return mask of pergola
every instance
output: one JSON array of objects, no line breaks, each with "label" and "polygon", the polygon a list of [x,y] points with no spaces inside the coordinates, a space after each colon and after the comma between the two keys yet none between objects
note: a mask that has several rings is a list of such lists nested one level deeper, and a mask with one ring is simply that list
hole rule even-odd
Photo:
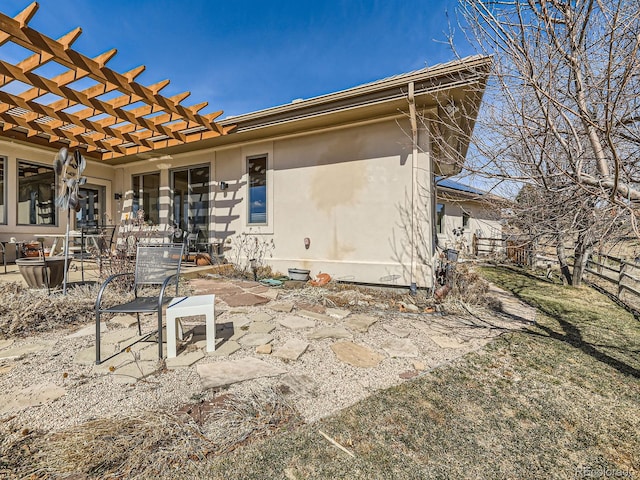
[{"label": "pergola", "polygon": [[[11,41],[31,52],[21,61],[12,63],[0,59],[0,136],[58,148],[63,146],[82,149],[86,156],[106,160],[202,140],[227,134],[235,126],[222,126],[214,121],[223,111],[199,115],[208,102],[186,107],[179,103],[191,94],[186,92],[168,98],[158,93],[170,83],[168,79],[147,87],[134,81],[146,68],[141,66],[122,74],[109,69],[105,64],[117,54],[114,48],[92,59],[70,48],[82,31],[78,27],[56,41],[29,27],[28,23],[38,9],[38,3],[34,2],[13,18],[0,13],[0,47]],[[63,72],[47,78],[40,68],[53,62],[62,66]],[[18,92],[14,91],[20,86],[26,88]]]}]

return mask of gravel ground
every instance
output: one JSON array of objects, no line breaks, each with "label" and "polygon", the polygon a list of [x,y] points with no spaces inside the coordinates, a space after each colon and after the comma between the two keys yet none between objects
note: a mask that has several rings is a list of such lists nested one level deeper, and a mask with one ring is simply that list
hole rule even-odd
[{"label": "gravel ground", "polygon": [[[282,393],[307,422],[312,422],[357,402],[378,390],[404,382],[400,375],[411,376],[447,363],[473,350],[477,350],[493,338],[508,329],[519,328],[522,324],[494,312],[482,311],[476,316],[401,313],[387,305],[374,304],[366,312],[379,320],[365,333],[354,333],[352,341],[386,355],[378,366],[370,368],[354,367],[339,360],[330,347],[336,340],[310,340],[308,349],[298,360],[287,362],[273,356],[256,354],[255,347],[245,347],[228,357],[207,356],[198,363],[218,362],[248,357],[254,357],[287,370],[287,374],[307,378],[307,391],[299,391],[283,386],[283,377],[271,377],[247,381],[219,390],[204,390],[195,366],[173,370],[162,369],[164,363],[158,362],[159,372],[131,384],[117,383],[105,368],[72,363],[76,353],[93,345],[94,336],[67,338],[76,329],[60,330],[15,341],[11,347],[37,342],[49,343],[43,351],[28,354],[18,360],[0,360],[0,393],[10,395],[29,386],[48,383],[64,388],[66,394],[52,402],[0,414],[0,423],[14,432],[25,429],[55,431],[96,419],[119,417],[142,411],[156,411],[175,412],[186,404],[210,399],[222,393],[242,395],[258,388],[273,388]],[[384,325],[409,330],[408,338],[418,350],[416,357],[392,358],[383,353],[382,344],[394,336],[385,329]],[[233,321],[261,311],[273,316],[272,322],[291,314],[272,311],[268,305],[231,309],[222,304],[218,306],[217,324]],[[293,337],[304,341],[312,329],[296,331],[278,325],[272,333],[274,350]],[[431,338],[438,335],[454,339],[460,348],[442,348]],[[285,294],[284,301],[294,301],[301,293]],[[150,330],[154,319],[149,318],[146,322]],[[317,321],[315,327],[330,326]],[[330,325],[343,325],[343,319]]]}]

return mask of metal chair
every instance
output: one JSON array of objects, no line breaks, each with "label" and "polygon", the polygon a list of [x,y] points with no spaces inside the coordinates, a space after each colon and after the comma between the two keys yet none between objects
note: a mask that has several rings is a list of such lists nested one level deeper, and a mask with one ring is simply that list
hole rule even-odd
[{"label": "metal chair", "polygon": [[5,247],[4,242],[0,242],[0,255],[2,256],[2,260],[4,267],[4,272],[6,275],[7,271],[7,268],[6,251]]},{"label": "metal chair", "polygon": [[[157,313],[157,327],[159,358],[163,358],[162,337],[162,310],[164,305],[172,300],[173,296],[166,295],[167,288],[175,282],[175,296],[178,296],[178,287],[181,263],[184,249],[184,244],[162,244],[158,245],[138,244],[136,252],[135,271],[127,273],[120,273],[112,275],[101,285],[95,304],[96,326],[96,364],[98,365],[102,362],[100,352],[100,318],[103,313],[136,313],[138,322],[138,334],[142,335],[140,320],[140,313]],[[134,299],[125,303],[108,307],[102,306],[102,299],[106,289],[115,279],[133,276],[133,285]],[[160,288],[156,296],[138,296],[142,287]]]}]

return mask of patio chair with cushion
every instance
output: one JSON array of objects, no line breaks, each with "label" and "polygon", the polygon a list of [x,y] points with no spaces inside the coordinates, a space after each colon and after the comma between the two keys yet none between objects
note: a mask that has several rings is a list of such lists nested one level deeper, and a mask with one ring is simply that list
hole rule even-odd
[{"label": "patio chair with cushion", "polygon": [[[136,314],[138,322],[138,333],[142,336],[140,313],[157,313],[157,329],[159,358],[163,358],[162,335],[162,314],[163,306],[172,300],[173,296],[168,291],[171,285],[175,284],[175,296],[178,296],[178,284],[184,244],[162,244],[158,245],[138,244],[136,252],[135,267],[135,272],[114,274],[107,278],[100,288],[95,304],[96,326],[96,364],[101,364],[100,343],[100,322],[102,313],[124,314]],[[133,290],[134,298],[126,303],[110,306],[103,306],[103,297],[107,288],[116,280],[128,276],[133,278]],[[149,295],[150,291],[154,295]]]}]

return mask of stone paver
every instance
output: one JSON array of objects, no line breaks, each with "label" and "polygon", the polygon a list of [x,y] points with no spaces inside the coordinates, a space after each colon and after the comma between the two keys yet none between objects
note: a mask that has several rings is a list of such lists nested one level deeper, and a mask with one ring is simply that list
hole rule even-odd
[{"label": "stone paver", "polygon": [[293,310],[294,306],[292,303],[286,302],[278,302],[276,303],[270,304],[269,307],[270,308],[275,311],[280,312],[289,313]]},{"label": "stone paver", "polygon": [[280,292],[276,289],[270,289],[266,291],[260,294],[260,295],[268,298],[272,300],[276,300],[279,298]]},{"label": "stone paver", "polygon": [[52,383],[44,383],[31,386],[16,392],[11,392],[5,395],[0,395],[0,415],[11,411],[20,410],[24,408],[49,403],[61,397],[67,393],[65,389]]},{"label": "stone paver", "polygon": [[307,339],[312,340],[319,340],[332,338],[333,339],[337,339],[352,338],[352,334],[344,327],[324,327],[316,330],[312,332],[307,335]]},{"label": "stone paver", "polygon": [[390,357],[403,358],[408,358],[417,357],[419,354],[418,348],[409,339],[403,338],[389,338],[382,343],[381,347]]},{"label": "stone paver", "polygon": [[130,328],[123,329],[109,330],[108,332],[101,336],[101,345],[110,344],[115,344],[119,343],[123,345],[123,349],[125,344],[129,345],[133,343],[131,340],[135,341],[141,338],[138,335],[137,327],[136,329]]},{"label": "stone paver", "polygon": [[395,336],[401,338],[405,338],[409,336],[411,332],[411,330],[400,328],[390,325],[383,325],[383,327],[386,331]]},{"label": "stone paver", "polygon": [[249,315],[248,320],[251,322],[268,322],[273,319],[273,316],[266,312],[260,311],[261,312],[256,312]]},{"label": "stone paver", "polygon": [[269,343],[273,341],[273,337],[271,335],[262,333],[250,333],[240,338],[239,343],[246,346],[257,346]]},{"label": "stone paver", "polygon": [[323,322],[330,323],[334,323],[338,321],[338,319],[334,317],[325,314],[312,311],[308,310],[297,310],[297,314],[303,317]]},{"label": "stone paver", "polygon": [[137,325],[137,317],[133,315],[127,314],[125,315],[117,315],[113,317],[109,322],[115,324],[122,326],[120,327],[129,328]]},{"label": "stone paver", "polygon": [[343,319],[347,317],[351,313],[350,311],[346,309],[334,308],[327,308],[325,312],[328,315],[335,318],[339,319]]},{"label": "stone paver", "polygon": [[181,353],[174,358],[166,358],[166,365],[168,369],[172,369],[188,367],[205,357],[204,351],[200,350],[197,350],[186,353],[186,352]]},{"label": "stone paver", "polygon": [[[77,338],[89,336],[95,336],[96,330],[95,324],[90,324],[65,337],[66,338]],[[101,333],[109,331],[107,326],[106,323],[102,322],[100,324],[100,329]]]},{"label": "stone paver", "polygon": [[371,368],[377,366],[384,358],[384,356],[374,351],[368,347],[356,344],[352,342],[336,342],[331,347],[339,360],[354,366],[364,368]]},{"label": "stone paver", "polygon": [[288,387],[292,391],[300,395],[307,396],[314,395],[316,391],[316,384],[309,375],[301,374],[287,374],[280,378],[281,382]]},{"label": "stone paver", "polygon": [[12,359],[19,358],[25,355],[38,352],[43,351],[51,347],[53,343],[43,342],[36,343],[32,343],[14,347],[6,349],[0,351],[0,359]]},{"label": "stone paver", "polygon": [[345,324],[349,328],[357,332],[366,333],[371,325],[372,325],[378,321],[376,317],[360,314],[355,314],[350,316],[346,319]]},{"label": "stone paver", "polygon": [[133,361],[118,367],[110,375],[114,383],[123,384],[131,384],[136,382],[140,379],[154,373],[158,368],[158,361],[143,361],[133,362]]},{"label": "stone paver", "polygon": [[286,370],[282,368],[252,357],[249,357],[237,360],[222,361],[206,364],[201,363],[196,365],[196,370],[201,379],[204,389],[220,387],[256,378],[276,376],[286,373]]},{"label": "stone paver", "polygon": [[9,339],[5,340],[0,340],[0,350],[10,347],[12,344],[13,346],[14,340],[12,339]]},{"label": "stone paver", "polygon": [[279,320],[278,319],[278,323],[284,327],[294,330],[298,330],[302,329],[313,328],[316,324],[316,322],[312,320],[300,317],[294,316],[289,316],[283,319]]},{"label": "stone paver", "polygon": [[251,333],[270,333],[276,328],[275,324],[267,322],[252,322],[249,327],[248,332]]},{"label": "stone paver", "polygon": [[461,348],[465,347],[465,344],[461,342],[452,336],[445,336],[431,335],[430,338],[433,341],[441,348],[449,348],[454,349]]},{"label": "stone paver", "polygon": [[231,307],[244,306],[254,306],[258,305],[265,304],[271,301],[269,298],[251,293],[246,292],[224,297],[223,299],[227,305]]},{"label": "stone paver", "polygon": [[10,363],[8,364],[4,364],[0,365],[0,375],[3,374],[5,374],[9,372],[15,367],[15,363]]},{"label": "stone paver", "polygon": [[273,356],[286,360],[293,361],[297,360],[301,355],[305,352],[309,345],[309,343],[298,339],[289,339],[286,343],[279,348],[274,351]]},{"label": "stone paver", "polygon": [[256,353],[258,354],[267,355],[272,353],[273,348],[271,344],[264,344],[266,345],[261,345],[256,347]]},{"label": "stone paver", "polygon": [[254,321],[251,317],[236,315],[232,318],[232,324],[235,329],[239,329],[244,326],[248,325]]},{"label": "stone paver", "polygon": [[234,353],[242,348],[240,344],[233,340],[228,340],[216,346],[216,350],[213,352],[207,352],[207,355],[212,356],[228,356]]}]

